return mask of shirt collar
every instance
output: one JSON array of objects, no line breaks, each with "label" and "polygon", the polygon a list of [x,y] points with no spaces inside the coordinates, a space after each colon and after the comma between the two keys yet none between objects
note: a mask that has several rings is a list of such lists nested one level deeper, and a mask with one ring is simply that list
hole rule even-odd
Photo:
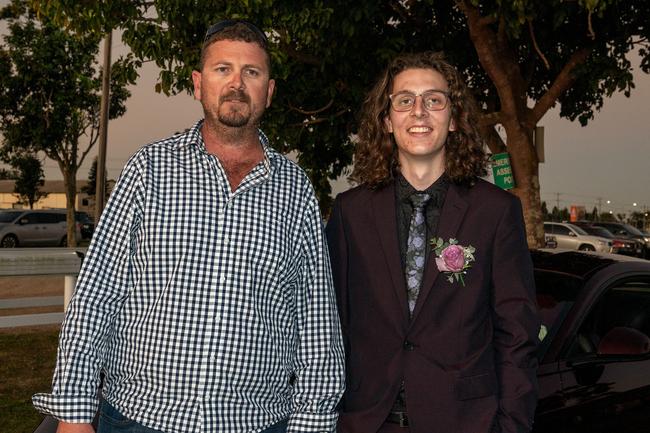
[{"label": "shirt collar", "polygon": [[[195,146],[202,152],[207,153],[204,140],[200,131],[205,119],[201,119],[183,133],[178,135],[177,144],[179,148],[190,146]],[[270,173],[273,162],[280,154],[270,146],[268,137],[266,135],[262,130],[258,129],[258,136],[264,152],[264,165]]]},{"label": "shirt collar", "polygon": [[[401,173],[398,173],[395,180],[396,196],[399,202],[409,202],[410,204],[409,198],[413,193],[423,192],[428,194],[432,197],[444,197],[449,185],[448,178],[444,172],[435,182],[423,191],[416,190],[405,178]],[[437,202],[439,200],[432,200]]]}]

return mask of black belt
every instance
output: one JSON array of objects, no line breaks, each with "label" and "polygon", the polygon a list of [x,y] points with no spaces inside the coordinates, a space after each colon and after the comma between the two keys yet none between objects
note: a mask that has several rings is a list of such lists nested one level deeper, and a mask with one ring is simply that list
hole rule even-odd
[{"label": "black belt", "polygon": [[409,427],[409,422],[407,412],[392,411],[388,415],[386,419],[387,423],[397,424],[401,427]]}]

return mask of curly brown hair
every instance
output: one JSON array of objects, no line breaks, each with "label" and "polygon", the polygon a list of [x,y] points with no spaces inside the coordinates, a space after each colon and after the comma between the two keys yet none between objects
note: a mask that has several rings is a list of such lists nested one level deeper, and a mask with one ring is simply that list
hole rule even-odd
[{"label": "curly brown hair", "polygon": [[403,53],[395,58],[384,71],[364,101],[359,129],[359,141],[356,147],[354,168],[349,180],[373,188],[384,186],[392,180],[399,169],[396,144],[392,135],[388,132],[384,120],[389,115],[390,107],[389,93],[391,93],[395,77],[400,73],[408,69],[431,69],[440,73],[448,83],[450,96],[451,114],[457,129],[449,133],[445,146],[445,173],[452,182],[459,184],[473,184],[478,177],[485,176],[488,159],[483,149],[483,141],[478,130],[478,112],[473,98],[456,68],[446,61],[441,52]]}]

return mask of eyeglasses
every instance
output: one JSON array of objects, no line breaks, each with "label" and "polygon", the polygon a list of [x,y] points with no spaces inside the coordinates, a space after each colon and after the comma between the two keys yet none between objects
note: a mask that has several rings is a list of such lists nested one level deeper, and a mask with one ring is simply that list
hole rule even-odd
[{"label": "eyeglasses", "polygon": [[423,106],[429,111],[439,111],[445,109],[448,104],[450,97],[448,92],[440,90],[428,90],[421,93],[415,93],[407,91],[404,91],[389,95],[392,109],[398,112],[403,112],[412,110],[416,102],[418,96],[422,97]]},{"label": "eyeglasses", "polygon": [[204,43],[213,35],[222,31],[237,24],[244,24],[247,28],[253,32],[262,40],[265,47],[268,46],[268,39],[266,35],[256,26],[248,21],[242,20],[232,20],[228,19],[216,23],[209,27],[204,38]]}]

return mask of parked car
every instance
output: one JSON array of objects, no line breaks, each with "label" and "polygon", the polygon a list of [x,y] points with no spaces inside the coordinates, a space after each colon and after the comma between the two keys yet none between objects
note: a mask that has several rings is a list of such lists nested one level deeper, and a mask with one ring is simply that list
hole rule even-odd
[{"label": "parked car", "polygon": [[[0,211],[0,247],[7,248],[35,246],[65,246],[67,242],[66,209],[52,209],[50,210],[10,210]],[[81,239],[81,225],[77,223],[76,230],[77,239]]]},{"label": "parked car", "polygon": [[612,244],[611,240],[601,237],[590,235],[580,228],[571,224],[566,223],[544,222],[544,229],[545,235],[553,235],[556,239],[558,249],[560,248],[587,251],[611,252],[612,248]]},{"label": "parked car", "polygon": [[618,237],[605,228],[600,226],[596,226],[589,222],[575,222],[571,224],[576,225],[591,235],[603,237],[612,240],[612,253],[634,256],[639,257],[643,257],[644,250],[643,252],[644,245],[638,240],[631,238]]},{"label": "parked car", "polygon": [[557,240],[555,236],[547,234],[545,234],[545,248],[557,248]]},{"label": "parked car", "polygon": [[633,257],[566,251],[540,250],[532,252],[539,310],[544,329],[539,336],[544,336],[539,351],[540,366],[538,371],[539,397],[533,433],[639,433],[648,431],[650,424],[650,262]]},{"label": "parked car", "polygon": [[82,240],[91,239],[94,231],[94,221],[90,218],[89,214],[85,212],[77,211],[76,214],[76,221],[79,226],[81,237]]},{"label": "parked car", "polygon": [[640,231],[634,227],[628,224],[616,222],[595,222],[592,224],[605,228],[618,237],[623,237],[637,240],[642,243],[644,247],[643,252],[643,257],[650,260],[650,236],[645,235]]}]

